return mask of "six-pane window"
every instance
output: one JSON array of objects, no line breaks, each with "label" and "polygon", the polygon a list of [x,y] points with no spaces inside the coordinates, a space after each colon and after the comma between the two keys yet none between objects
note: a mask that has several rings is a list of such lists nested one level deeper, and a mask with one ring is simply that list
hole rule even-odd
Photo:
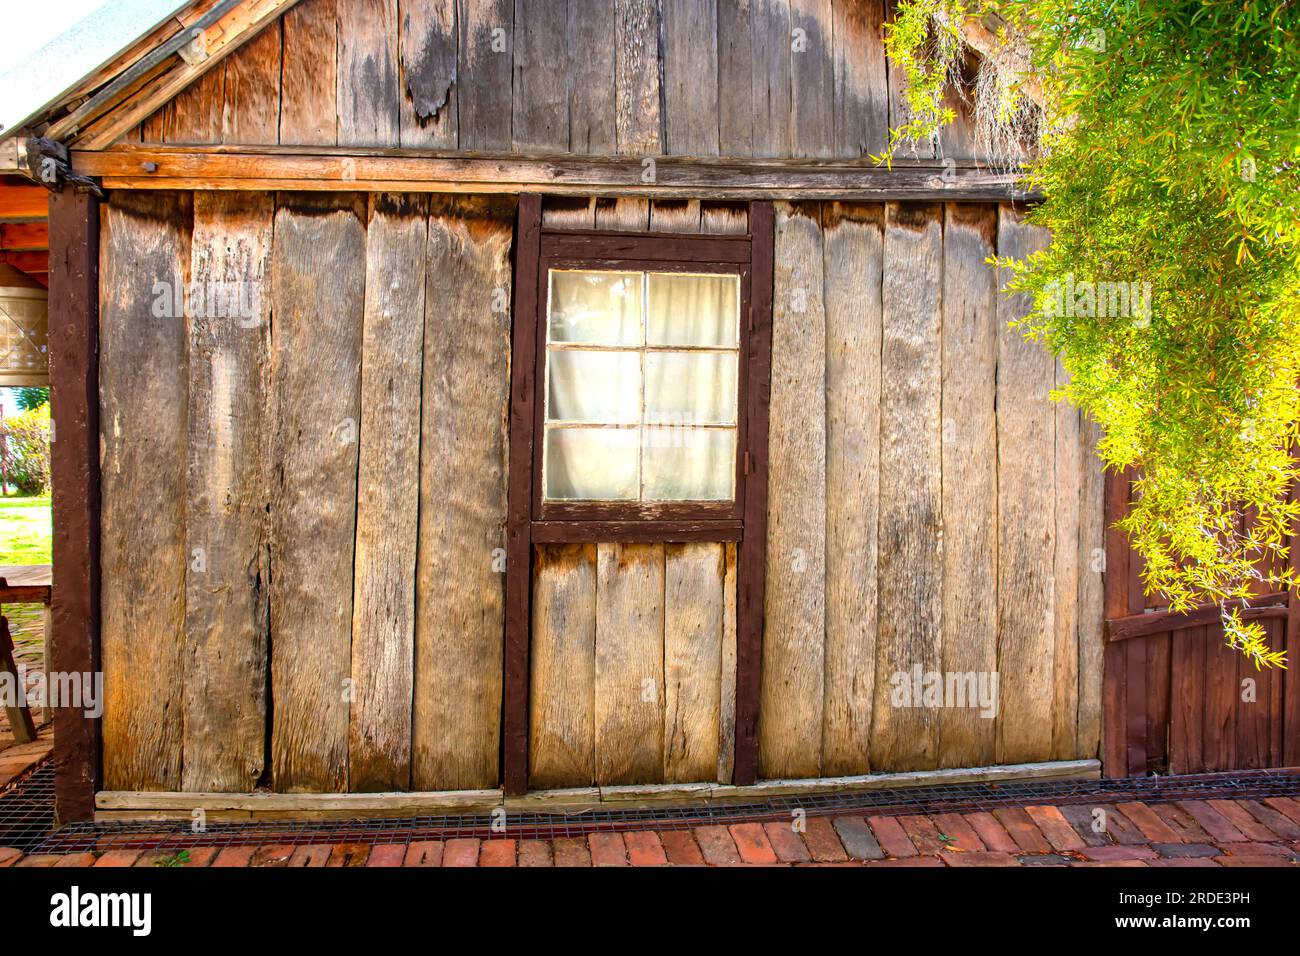
[{"label": "six-pane window", "polygon": [[550,501],[711,502],[735,500],[741,278],[734,274],[607,270],[551,269],[548,278],[543,469],[543,498]]}]

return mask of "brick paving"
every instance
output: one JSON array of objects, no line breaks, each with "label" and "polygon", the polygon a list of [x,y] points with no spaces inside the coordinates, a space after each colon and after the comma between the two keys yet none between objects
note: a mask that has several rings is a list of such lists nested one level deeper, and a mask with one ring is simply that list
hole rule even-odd
[{"label": "brick paving", "polygon": [[0,847],[0,868],[58,866],[373,867],[426,866],[473,867],[854,866],[929,866],[976,867],[1015,866],[1300,866],[1300,800],[1288,796],[1259,799],[1223,799],[1054,806],[1047,804],[974,812],[922,812],[896,816],[853,813],[657,830],[629,824],[576,837],[516,839],[507,835],[400,843],[237,846],[191,848],[183,855],[159,850],[115,849],[59,855],[44,853],[26,856],[13,848]]}]

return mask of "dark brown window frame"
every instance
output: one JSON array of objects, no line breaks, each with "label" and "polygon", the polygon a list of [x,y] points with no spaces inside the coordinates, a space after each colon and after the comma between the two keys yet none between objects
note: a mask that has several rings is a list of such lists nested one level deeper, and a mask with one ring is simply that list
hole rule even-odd
[{"label": "dark brown window frame", "polygon": [[[663,542],[730,541],[738,542],[735,784],[754,783],[757,765],[757,734],[766,534],[768,412],[770,376],[774,212],[771,202],[750,202],[747,235],[687,235],[543,229],[540,194],[521,195],[514,248],[515,260],[509,457],[502,774],[507,794],[527,792],[530,612],[533,546],[538,543],[617,541]],[[555,503],[541,500],[540,466],[546,326],[547,270],[556,264],[568,266],[728,272],[742,276],[741,326],[735,498],[726,503]]]}]

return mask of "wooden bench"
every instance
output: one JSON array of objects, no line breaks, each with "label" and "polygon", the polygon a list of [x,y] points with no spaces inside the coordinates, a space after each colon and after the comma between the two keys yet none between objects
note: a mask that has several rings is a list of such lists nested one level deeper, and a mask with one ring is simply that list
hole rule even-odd
[{"label": "wooden bench", "polygon": [[[52,594],[52,568],[48,565],[0,565],[0,672],[12,674],[15,681],[20,678],[14,656],[14,646],[7,618],[2,614],[4,604],[23,603],[37,603],[43,605],[42,615],[44,632],[43,649],[45,688],[49,689],[50,635],[50,609]],[[25,706],[5,706],[6,714],[16,743],[27,743],[36,740],[36,730],[29,708]],[[43,722],[48,722],[53,716],[48,699],[43,709]]]}]

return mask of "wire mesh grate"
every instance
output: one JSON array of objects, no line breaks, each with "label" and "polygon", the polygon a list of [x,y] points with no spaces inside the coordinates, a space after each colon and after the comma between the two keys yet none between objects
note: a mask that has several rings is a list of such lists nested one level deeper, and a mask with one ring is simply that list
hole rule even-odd
[{"label": "wire mesh grate", "polygon": [[47,762],[0,796],[0,846],[11,846],[29,853],[65,853],[112,848],[177,852],[183,848],[274,845],[291,847],[328,844],[404,844],[460,838],[497,839],[552,839],[583,836],[596,831],[664,830],[787,819],[798,810],[810,816],[928,814],[987,811],[1002,807],[1033,805],[1102,804],[1132,800],[1155,803],[1189,799],[1259,799],[1300,794],[1300,771],[1257,771],[1127,779],[970,783],[907,789],[825,793],[690,806],[602,807],[570,811],[535,812],[509,811],[496,827],[491,813],[443,814],[334,820],[273,820],[208,824],[198,833],[189,821],[152,821],[77,823],[53,828],[53,770]]}]

